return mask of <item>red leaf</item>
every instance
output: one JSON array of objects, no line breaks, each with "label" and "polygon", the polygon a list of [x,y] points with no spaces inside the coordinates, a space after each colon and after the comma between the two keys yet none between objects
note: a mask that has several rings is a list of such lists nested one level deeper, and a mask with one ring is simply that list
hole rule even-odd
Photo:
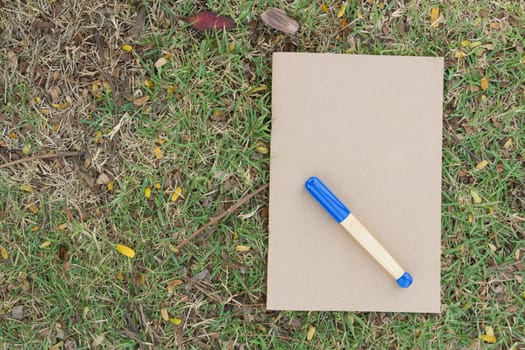
[{"label": "red leaf", "polygon": [[208,11],[203,11],[187,17],[185,20],[187,22],[195,29],[199,31],[210,31],[215,29],[219,30],[235,28],[236,24],[232,19],[226,16],[216,14],[212,12]]}]

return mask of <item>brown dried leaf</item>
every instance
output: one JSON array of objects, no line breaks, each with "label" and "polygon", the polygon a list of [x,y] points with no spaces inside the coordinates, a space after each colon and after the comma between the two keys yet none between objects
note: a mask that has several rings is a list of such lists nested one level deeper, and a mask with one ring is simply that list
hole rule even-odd
[{"label": "brown dried leaf", "polygon": [[236,24],[232,19],[226,16],[216,14],[212,12],[208,11],[203,11],[196,14],[191,15],[183,20],[188,23],[195,29],[199,31],[224,30],[235,28]]},{"label": "brown dried leaf", "polygon": [[134,104],[137,108],[142,106],[143,105],[147,102],[149,101],[150,97],[149,95],[145,95],[145,96],[138,98],[133,101]]},{"label": "brown dried leaf", "polygon": [[275,29],[279,30],[288,34],[293,35],[297,32],[299,28],[299,24],[293,19],[287,16],[285,11],[281,9],[275,8],[270,8],[261,14],[261,18],[264,23],[268,26]]},{"label": "brown dried leaf", "polygon": [[129,36],[132,37],[137,36],[143,28],[146,21],[147,13],[146,14],[146,9],[143,5],[139,10],[135,18],[134,17],[134,22],[132,26],[129,31]]}]

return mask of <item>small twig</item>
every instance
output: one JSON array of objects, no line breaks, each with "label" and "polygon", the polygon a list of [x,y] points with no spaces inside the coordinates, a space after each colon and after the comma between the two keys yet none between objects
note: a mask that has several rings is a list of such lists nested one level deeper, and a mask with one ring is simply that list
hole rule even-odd
[{"label": "small twig", "polygon": [[258,194],[268,188],[269,184],[265,184],[260,187],[254,191],[248,194],[239,200],[233,205],[218,215],[209,220],[206,224],[202,226],[198,229],[191,235],[178,244],[177,248],[181,248],[185,245],[191,240],[199,235],[203,232],[209,227],[216,224],[222,219],[229,214],[233,213],[235,211],[241,206]]},{"label": "small twig", "polygon": [[86,151],[76,151],[72,152],[63,152],[59,153],[51,154],[38,155],[21,159],[14,161],[6,163],[0,165],[0,168],[6,168],[15,165],[35,160],[48,159],[54,158],[71,157],[80,156],[86,153],[84,152]]}]

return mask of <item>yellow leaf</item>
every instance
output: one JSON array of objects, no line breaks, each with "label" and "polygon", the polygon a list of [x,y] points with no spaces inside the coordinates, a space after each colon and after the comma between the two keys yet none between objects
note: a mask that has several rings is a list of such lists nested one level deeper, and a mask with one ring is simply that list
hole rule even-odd
[{"label": "yellow leaf", "polygon": [[439,6],[435,6],[431,8],[430,15],[430,22],[432,27],[438,27],[440,23],[439,21],[440,17],[440,8]]},{"label": "yellow leaf", "polygon": [[482,43],[480,41],[476,41],[469,44],[470,48],[475,48],[481,45]]},{"label": "yellow leaf", "polygon": [[171,197],[171,201],[173,202],[177,201],[177,200],[182,194],[182,189],[181,187],[177,187],[173,193]]},{"label": "yellow leaf", "polygon": [[525,301],[525,292],[522,293],[522,297]]},{"label": "yellow leaf", "polygon": [[132,46],[128,44],[124,44],[122,47],[122,50],[126,52],[131,52],[133,50]]},{"label": "yellow leaf", "polygon": [[27,184],[24,184],[20,186],[20,189],[25,192],[33,192],[33,190],[31,186]]},{"label": "yellow leaf", "polygon": [[337,13],[337,17],[339,18],[343,17],[346,11],[347,5],[346,1],[344,4],[342,4]]},{"label": "yellow leaf", "polygon": [[461,46],[464,47],[468,46],[470,42],[468,40],[464,40],[461,42]]},{"label": "yellow leaf", "polygon": [[174,85],[170,86],[168,89],[167,87],[167,92],[171,94],[177,91],[178,91],[178,85]]},{"label": "yellow leaf", "polygon": [[485,329],[485,335],[481,335],[480,338],[482,340],[487,343],[493,344],[496,343],[496,339],[497,340],[494,334],[493,328],[490,326],[486,326]]},{"label": "yellow leaf", "polygon": [[31,203],[27,205],[27,207],[31,212],[31,213],[35,214],[35,215],[39,213],[39,209],[37,205],[35,203]]},{"label": "yellow leaf", "polygon": [[9,258],[9,255],[5,247],[1,246],[0,247],[0,254],[3,259],[6,260]]},{"label": "yellow leaf", "polygon": [[167,60],[171,59],[173,55],[171,54],[173,53],[168,52],[164,52],[163,55],[163,57]]},{"label": "yellow leaf", "polygon": [[469,222],[473,222],[474,218],[472,214],[470,212],[468,215],[468,220]]},{"label": "yellow leaf", "polygon": [[91,309],[87,306],[86,305],[83,309],[83,316],[86,317],[90,310]]},{"label": "yellow leaf", "polygon": [[306,337],[307,341],[311,341],[313,339],[316,329],[314,326],[310,326],[309,331],[308,329],[307,335]]},{"label": "yellow leaf", "polygon": [[503,146],[504,149],[507,149],[512,146],[513,141],[512,138],[508,138],[504,145]]},{"label": "yellow leaf", "polygon": [[264,84],[250,89],[249,89],[247,93],[249,94],[253,94],[259,92],[267,90],[267,85]]},{"label": "yellow leaf", "polygon": [[144,195],[146,199],[150,199],[151,197],[151,189],[150,187],[146,187],[144,190]]},{"label": "yellow leaf", "polygon": [[163,153],[161,149],[159,148],[161,147],[155,147],[154,151],[156,158],[160,160],[161,159],[163,158]]},{"label": "yellow leaf", "polygon": [[118,244],[114,247],[116,247],[117,251],[126,256],[130,258],[134,258],[136,255],[135,250],[127,246],[119,244]]},{"label": "yellow leaf", "polygon": [[45,241],[39,245],[39,248],[43,249],[49,247],[51,245],[51,241],[47,240]]},{"label": "yellow leaf", "polygon": [[475,204],[479,204],[483,201],[482,200],[480,196],[477,191],[476,191],[472,189],[470,192],[473,200]]},{"label": "yellow leaf", "polygon": [[175,254],[178,254],[180,252],[179,248],[178,248],[170,243],[169,242],[168,247],[170,250],[171,251]]},{"label": "yellow leaf", "polygon": [[157,189],[160,189],[161,187],[161,186],[160,182],[156,182],[158,183],[155,183],[154,187]]},{"label": "yellow leaf", "polygon": [[174,325],[178,326],[179,325],[182,323],[182,320],[178,318],[174,317],[176,318],[170,318],[169,321],[171,323]]},{"label": "yellow leaf", "polygon": [[37,225],[36,225],[32,228],[32,232],[37,232],[38,231],[40,227]]},{"label": "yellow leaf", "polygon": [[113,191],[115,182],[115,180],[111,180],[107,185],[108,192],[109,191]]},{"label": "yellow leaf", "polygon": [[487,90],[489,86],[488,80],[487,79],[485,75],[481,80],[480,83],[482,90]]},{"label": "yellow leaf", "polygon": [[10,139],[15,140],[17,137],[17,135],[13,132],[12,131],[9,135]]},{"label": "yellow leaf", "polygon": [[456,49],[455,58],[462,58],[466,57],[465,51],[464,53],[462,50],[458,49],[457,51]]},{"label": "yellow leaf", "polygon": [[64,223],[60,225],[56,228],[60,231],[64,231],[68,226],[68,224],[66,223]]},{"label": "yellow leaf", "polygon": [[483,160],[476,165],[476,169],[481,170],[485,168],[488,164],[488,161],[487,160]]},{"label": "yellow leaf", "polygon": [[320,8],[323,13],[327,13],[329,12],[329,8],[326,4],[322,4]]},{"label": "yellow leaf", "polygon": [[259,142],[256,143],[256,146],[255,150],[259,153],[264,154],[268,154],[269,152],[269,150],[264,143],[259,141]]},{"label": "yellow leaf", "polygon": [[364,15],[362,13],[360,9],[358,9],[357,12],[357,17],[360,19],[364,19]]},{"label": "yellow leaf", "polygon": [[235,43],[230,43],[228,47],[228,50],[230,53],[234,51],[235,47]]},{"label": "yellow leaf", "polygon": [[26,144],[24,145],[22,150],[23,154],[28,155],[31,153],[31,144]]},{"label": "yellow leaf", "polygon": [[114,274],[114,276],[117,280],[122,281],[124,280],[124,277],[122,273],[118,272]]},{"label": "yellow leaf", "polygon": [[153,88],[154,86],[154,82],[152,80],[148,79],[144,81],[144,85],[149,88]]},{"label": "yellow leaf", "polygon": [[233,240],[237,240],[238,238],[238,234],[235,230],[235,232],[233,232],[232,237]]},{"label": "yellow leaf", "polygon": [[51,350],[58,350],[62,349],[63,345],[64,347],[64,342],[62,341],[59,342],[49,348]]},{"label": "yellow leaf", "polygon": [[169,320],[169,316],[168,312],[166,308],[161,308],[160,311],[162,318],[164,321],[168,321]]},{"label": "yellow leaf", "polygon": [[251,248],[247,246],[242,245],[238,245],[235,247],[235,251],[240,252],[246,252],[250,250]]}]

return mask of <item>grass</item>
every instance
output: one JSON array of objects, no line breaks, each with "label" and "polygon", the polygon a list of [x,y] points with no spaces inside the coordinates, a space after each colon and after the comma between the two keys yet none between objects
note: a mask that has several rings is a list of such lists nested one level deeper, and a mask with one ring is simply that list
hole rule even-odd
[{"label": "grass", "polygon": [[[0,243],[10,256],[0,264],[0,344],[3,349],[64,348],[143,348],[378,349],[525,349],[523,264],[525,255],[525,106],[524,5],[516,1],[441,2],[351,1],[343,18],[336,17],[340,4],[327,2],[329,13],[322,12],[320,2],[208,2],[209,9],[235,17],[239,27],[229,32],[196,33],[178,19],[203,9],[191,2],[143,2],[149,16],[138,38],[126,36],[138,10],[134,5],[92,0],[67,7],[56,1],[8,2],[0,11],[0,63],[2,75],[0,113],[0,156],[4,162],[50,151],[87,150],[90,156],[30,162],[0,170]],[[364,54],[445,56],[443,156],[442,309],[441,315],[333,312],[268,312],[264,307],[267,243],[266,194],[255,198],[174,254],[171,248],[249,192],[268,182],[269,156],[260,151],[269,144],[271,121],[270,96],[272,52],[283,50]],[[249,23],[270,6],[282,7],[302,25],[294,38]],[[441,6],[442,24],[431,28],[428,14],[433,6]],[[125,244],[137,250],[133,261],[116,252],[114,244]],[[494,346],[479,339],[491,325],[497,338]],[[102,174],[115,181],[112,191],[104,184],[88,185]],[[167,52],[173,55],[163,67],[155,70],[154,63]],[[12,319],[15,306],[23,306],[22,319]],[[184,195],[174,202],[169,199],[178,186]],[[244,254],[234,250],[239,244],[252,248]],[[317,329],[310,342],[305,336],[312,325]],[[35,215],[26,207],[33,202],[40,209]],[[488,90],[481,89],[481,78],[487,76]],[[145,104],[136,103],[139,96],[151,96]],[[122,44],[132,44],[133,52],[123,52]],[[154,155],[156,146],[163,152],[160,160]],[[168,292],[172,280],[183,281]],[[150,200],[143,195],[148,186],[152,192]],[[195,281],[203,271],[210,275]],[[455,58],[459,49],[466,56]],[[163,319],[164,308],[171,320]],[[482,200],[474,203],[475,192]]]}]

